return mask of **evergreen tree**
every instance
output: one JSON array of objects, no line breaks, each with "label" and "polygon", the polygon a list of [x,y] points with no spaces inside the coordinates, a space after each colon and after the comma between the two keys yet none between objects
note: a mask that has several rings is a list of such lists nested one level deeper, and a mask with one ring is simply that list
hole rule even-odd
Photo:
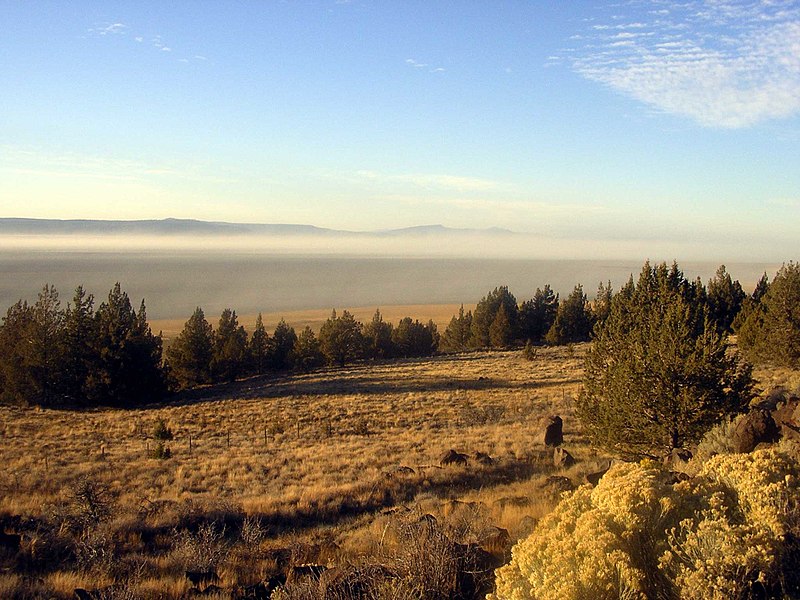
[{"label": "evergreen tree", "polygon": [[536,344],[541,343],[555,320],[558,311],[559,301],[558,295],[553,292],[549,285],[545,285],[543,289],[537,288],[533,298],[523,303],[520,308],[520,335],[522,339]]},{"label": "evergreen tree", "polygon": [[248,355],[252,371],[256,374],[260,375],[265,373],[269,363],[271,341],[263,323],[263,319],[260,312],[257,317],[254,329],[248,348]]},{"label": "evergreen tree", "polygon": [[295,330],[286,323],[282,318],[275,329],[272,337],[271,354],[271,358],[270,362],[273,368],[277,370],[283,370],[290,369],[292,365],[291,358],[291,354],[294,348],[297,338]]},{"label": "evergreen tree", "polygon": [[444,333],[441,337],[439,348],[442,352],[462,352],[468,349],[471,335],[471,331],[472,315],[471,311],[465,313],[463,303],[460,307],[458,316],[453,316]]},{"label": "evergreen tree", "polygon": [[760,308],[761,301],[769,287],[769,281],[765,272],[757,283],[752,294],[744,297],[740,311],[736,316],[731,326],[732,330],[738,334],[740,334],[743,325],[754,311]]},{"label": "evergreen tree", "polygon": [[30,370],[29,345],[28,341],[32,335],[33,325],[33,309],[25,302],[21,300],[8,309],[0,329],[0,397],[4,403],[20,405],[32,404],[36,402],[36,385]]},{"label": "evergreen tree", "polygon": [[610,313],[613,294],[611,283],[609,279],[607,286],[600,282],[592,310],[595,324],[604,322]]},{"label": "evergreen tree", "polygon": [[97,322],[94,317],[94,297],[86,292],[82,286],[78,286],[75,291],[72,304],[68,306],[65,316],[64,334],[65,354],[63,369],[63,384],[64,392],[69,401],[76,403],[85,403],[89,392],[88,386],[92,373],[98,368],[99,360]]},{"label": "evergreen tree", "polygon": [[734,320],[742,308],[746,295],[738,281],[732,281],[730,274],[726,270],[725,265],[721,265],[716,272],[715,277],[709,281],[707,289],[707,299],[709,311],[709,317],[717,326],[721,333],[731,333]]},{"label": "evergreen tree", "polygon": [[363,334],[365,342],[365,353],[367,357],[380,359],[391,358],[395,355],[396,349],[393,340],[393,328],[391,324],[384,321],[379,309],[376,311],[371,321],[364,328]]},{"label": "evergreen tree", "polygon": [[32,320],[27,341],[26,360],[33,386],[31,402],[41,405],[57,405],[63,402],[62,370],[65,356],[63,328],[64,314],[61,308],[57,290],[53,286],[45,285],[32,308]]},{"label": "evergreen tree", "polygon": [[325,357],[322,352],[320,343],[310,326],[306,326],[297,337],[292,354],[292,362],[295,367],[302,371],[309,371],[321,366],[325,363]]},{"label": "evergreen tree", "polygon": [[765,295],[769,288],[769,282],[766,271],[762,276],[757,283],[751,296],[751,299],[754,303],[759,304]]},{"label": "evergreen tree", "polygon": [[663,264],[653,268],[646,262],[636,286],[629,285],[613,298],[610,317],[595,331],[595,339],[587,355],[583,391],[578,399],[577,412],[587,432],[596,444],[612,452],[630,456],[657,456],[697,441],[711,427],[727,416],[745,411],[753,395],[750,368],[729,354],[726,339],[706,316],[706,307],[692,303],[696,291],[684,279],[677,266],[671,271]]},{"label": "evergreen tree", "polygon": [[512,339],[516,337],[518,314],[518,306],[515,298],[508,290],[507,286],[501,286],[493,290],[478,303],[472,319],[470,345],[474,348],[485,348],[491,344],[489,330],[496,317],[501,305],[505,308],[506,315],[512,332]]},{"label": "evergreen tree", "polygon": [[560,345],[589,340],[593,324],[593,317],[581,285],[578,284],[564,301],[560,303],[555,319],[545,338],[548,344]]},{"label": "evergreen tree", "polygon": [[398,355],[406,358],[411,357],[430,356],[436,351],[436,339],[438,336],[435,325],[431,320],[426,326],[417,320],[413,320],[409,317],[403,317],[393,331],[392,336]]},{"label": "evergreen tree", "polygon": [[213,351],[213,329],[206,319],[201,308],[197,307],[191,317],[187,320],[182,331],[167,348],[166,355],[171,374],[180,388],[189,388],[199,385],[211,383],[211,363]]},{"label": "evergreen tree", "polygon": [[800,364],[800,264],[791,262],[782,266],[760,301],[752,310],[739,331],[739,343],[745,354],[749,359],[762,364],[772,364],[796,369]]},{"label": "evergreen tree", "polygon": [[144,301],[142,301],[138,314],[132,307],[127,294],[121,290],[121,285],[117,282],[109,293],[107,301],[101,304],[95,315],[97,326],[97,348],[99,355],[97,367],[87,387],[94,402],[111,404],[119,406],[128,406],[159,399],[163,396],[164,388],[163,372],[161,368],[162,348],[160,336],[153,335],[148,323]]},{"label": "evergreen tree", "polygon": [[344,366],[348,363],[361,357],[363,353],[364,343],[361,324],[347,311],[343,311],[342,316],[338,318],[334,309],[331,316],[321,327],[319,337],[322,351],[329,363]]},{"label": "evergreen tree", "polygon": [[233,381],[244,371],[247,353],[247,335],[243,326],[239,325],[236,312],[227,307],[221,314],[217,330],[214,335],[214,342],[211,363],[212,378],[216,381]]},{"label": "evergreen tree", "polygon": [[514,333],[505,308],[505,305],[501,304],[489,329],[489,339],[492,347],[501,348],[506,348],[512,345],[514,337]]}]

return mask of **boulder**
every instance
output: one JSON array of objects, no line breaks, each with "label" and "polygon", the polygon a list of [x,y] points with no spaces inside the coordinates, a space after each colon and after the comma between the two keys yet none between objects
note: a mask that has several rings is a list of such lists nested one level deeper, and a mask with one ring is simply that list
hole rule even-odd
[{"label": "boulder", "polygon": [[563,442],[563,422],[560,416],[557,415],[550,418],[549,422],[546,428],[544,439],[544,445],[554,447],[561,445]]},{"label": "boulder", "polygon": [[585,476],[586,481],[593,486],[597,486],[601,478],[610,470],[610,466],[606,468],[596,472],[588,473]]},{"label": "boulder", "polygon": [[569,477],[555,475],[551,475],[540,485],[541,489],[549,494],[558,495],[564,492],[576,489]]},{"label": "boulder", "polygon": [[452,449],[451,449],[441,458],[440,463],[442,466],[451,465],[466,465],[468,461],[468,458],[466,454],[459,453]]},{"label": "boulder", "polygon": [[774,421],[779,430],[781,439],[800,440],[800,398],[795,397],[791,397],[778,404],[776,408],[771,412]]},{"label": "boulder", "polygon": [[553,457],[553,463],[556,468],[566,468],[570,467],[575,464],[575,460],[573,456],[566,450],[560,447],[554,448]]},{"label": "boulder", "polygon": [[747,453],[751,452],[761,443],[772,443],[778,440],[779,436],[779,431],[777,426],[770,413],[765,410],[752,410],[739,419],[734,429],[733,436],[733,443],[734,451],[740,453]]},{"label": "boulder", "polygon": [[489,455],[485,453],[479,451],[474,453],[474,458],[476,462],[485,466],[489,466],[494,464],[494,459]]}]

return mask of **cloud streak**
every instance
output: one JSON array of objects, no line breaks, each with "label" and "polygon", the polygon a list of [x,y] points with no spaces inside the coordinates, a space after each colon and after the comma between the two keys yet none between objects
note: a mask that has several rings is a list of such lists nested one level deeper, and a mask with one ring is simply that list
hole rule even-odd
[{"label": "cloud streak", "polygon": [[626,7],[630,14],[612,16],[590,24],[580,36],[581,45],[565,56],[574,69],[583,76],[663,112],[688,117],[703,126],[719,128],[743,128],[771,119],[787,118],[800,113],[800,8],[796,2],[788,0],[752,1],[712,0],[692,2],[629,2]]},{"label": "cloud streak", "polygon": [[446,69],[442,67],[432,67],[426,63],[420,62],[413,58],[409,58],[405,60],[405,64],[412,68],[422,70],[426,70],[431,73],[441,73],[446,71]]},{"label": "cloud streak", "polygon": [[[131,29],[125,24],[117,22],[117,23],[106,24],[88,29],[87,32],[92,36],[127,36]],[[164,53],[173,53],[174,48],[166,44],[162,39],[161,35],[148,36],[137,34],[129,38],[133,40],[137,45],[148,46]],[[194,54],[191,58],[187,56],[176,57],[175,61],[182,63],[188,63],[194,61],[202,61],[204,62],[208,60],[205,56]]]}]

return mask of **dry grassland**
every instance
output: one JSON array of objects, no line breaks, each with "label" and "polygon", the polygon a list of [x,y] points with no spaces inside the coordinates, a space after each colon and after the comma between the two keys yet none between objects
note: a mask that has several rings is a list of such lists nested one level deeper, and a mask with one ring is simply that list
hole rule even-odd
[{"label": "dry grassland", "polygon": [[[410,317],[424,323],[433,320],[442,332],[449,323],[451,318],[459,313],[460,304],[432,304],[428,305],[393,305],[379,308],[385,321],[396,324],[404,317]],[[330,316],[332,309],[309,309],[307,310],[263,313],[262,317],[266,330],[271,334],[282,318],[298,332],[309,325],[316,333]],[[150,324],[154,332],[161,331],[167,343],[181,332],[189,315],[182,319],[171,319],[151,320]],[[346,309],[359,321],[365,324],[370,322],[377,308],[373,307],[337,308],[337,314]],[[238,315],[239,322],[250,332],[253,332],[257,314]],[[219,315],[205,314],[206,318],[212,325],[216,326]],[[474,310],[475,305],[464,305],[464,311]]]},{"label": "dry grassland", "polygon": [[[461,543],[473,541],[490,525],[509,529],[512,539],[524,535],[558,498],[558,489],[545,486],[546,478],[556,473],[580,483],[584,473],[597,469],[605,460],[592,454],[573,417],[572,399],[579,391],[584,347],[541,349],[535,361],[526,361],[520,352],[488,352],[360,365],[305,374],[257,378],[186,393],[164,405],[132,410],[59,411],[0,408],[0,465],[0,513],[47,521],[74,508],[76,493],[87,480],[109,492],[113,507],[111,531],[144,566],[138,585],[173,591],[165,597],[177,597],[185,591],[181,568],[186,566],[175,549],[175,531],[207,519],[239,528],[246,517],[256,517],[266,536],[261,543],[275,547],[321,537],[335,542],[339,561],[375,552],[386,536],[386,512],[400,508],[419,514],[432,513],[459,531]],[[557,473],[542,442],[546,421],[554,413],[564,418],[565,447],[578,458],[578,465]],[[99,586],[113,576],[108,570],[54,570],[48,574],[52,594],[78,586]],[[151,437],[157,420],[164,420],[175,437],[166,443],[173,456],[165,460],[149,457],[158,442]],[[242,583],[265,569],[239,566],[230,558],[223,568],[226,584]],[[451,448],[471,456],[467,466],[439,466],[440,457]],[[493,464],[480,464],[473,459],[475,451],[491,455]],[[147,542],[148,531],[165,539]]]}]

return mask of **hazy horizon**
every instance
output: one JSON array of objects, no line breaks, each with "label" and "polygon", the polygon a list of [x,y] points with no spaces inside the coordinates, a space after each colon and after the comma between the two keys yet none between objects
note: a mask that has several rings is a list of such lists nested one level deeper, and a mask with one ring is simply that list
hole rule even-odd
[{"label": "hazy horizon", "polygon": [[[533,296],[536,288],[548,284],[563,297],[578,283],[592,300],[600,282],[611,281],[615,290],[640,271],[644,260],[571,260],[428,257],[402,257],[272,254],[264,252],[221,252],[208,250],[144,251],[120,248],[116,251],[76,251],[43,252],[0,249],[0,308],[4,311],[19,299],[33,302],[44,284],[56,285],[63,305],[70,302],[76,285],[82,285],[101,303],[117,280],[136,306],[144,298],[150,319],[187,319],[197,305],[202,307],[211,320],[225,308],[232,308],[242,315],[300,310],[424,304],[473,304],[497,286],[507,285],[521,303]],[[727,262],[727,270],[749,292],[765,270],[771,279],[781,264],[766,262]],[[717,262],[678,261],[689,280],[699,276],[706,283],[721,263]]]}]

